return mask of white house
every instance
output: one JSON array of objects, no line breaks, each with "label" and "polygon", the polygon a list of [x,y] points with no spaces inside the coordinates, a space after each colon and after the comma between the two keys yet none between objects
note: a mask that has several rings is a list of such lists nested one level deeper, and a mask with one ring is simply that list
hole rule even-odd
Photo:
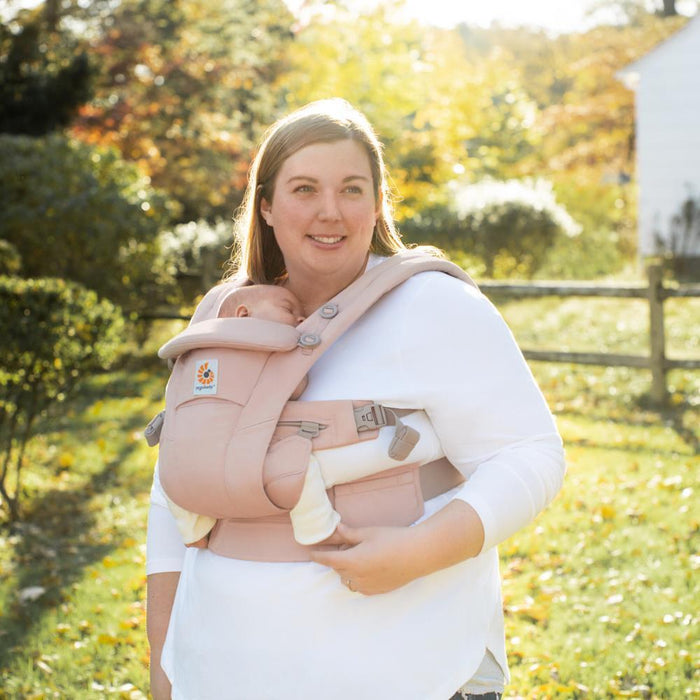
[{"label": "white house", "polygon": [[666,249],[684,257],[700,255],[700,231],[690,240],[672,242],[672,217],[679,214],[683,203],[690,197],[700,202],[700,12],[684,27],[641,58],[620,71],[617,76],[626,86],[636,92],[636,132],[637,174],[639,186],[639,209],[638,214],[639,252],[642,257],[659,252],[656,239],[663,239]]}]

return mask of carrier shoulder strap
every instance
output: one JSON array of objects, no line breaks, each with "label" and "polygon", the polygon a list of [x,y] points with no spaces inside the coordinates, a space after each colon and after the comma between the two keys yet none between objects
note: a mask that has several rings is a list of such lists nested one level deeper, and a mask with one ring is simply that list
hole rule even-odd
[{"label": "carrier shoulder strap", "polygon": [[[270,354],[251,399],[243,408],[228,452],[237,466],[235,471],[229,475],[231,492],[236,494],[243,510],[249,510],[252,518],[269,504],[262,482],[262,466],[273,433],[285,404],[300,380],[325,351],[370,307],[392,289],[419,272],[438,271],[448,274],[476,287],[470,277],[453,263],[418,250],[407,250],[393,255],[375,266],[307,318],[297,329],[299,336],[297,347],[291,352]],[[242,512],[240,517],[249,517]]]}]

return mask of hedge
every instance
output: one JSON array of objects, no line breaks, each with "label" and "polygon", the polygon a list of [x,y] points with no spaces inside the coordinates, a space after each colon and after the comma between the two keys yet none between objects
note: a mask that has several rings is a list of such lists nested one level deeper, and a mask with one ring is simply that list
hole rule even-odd
[{"label": "hedge", "polygon": [[0,277],[0,451],[3,455],[0,471],[0,506],[11,519],[18,517],[24,450],[37,417],[45,413],[50,406],[67,398],[80,379],[111,365],[118,356],[126,323],[119,308],[78,284],[58,279],[23,279],[12,277]]}]

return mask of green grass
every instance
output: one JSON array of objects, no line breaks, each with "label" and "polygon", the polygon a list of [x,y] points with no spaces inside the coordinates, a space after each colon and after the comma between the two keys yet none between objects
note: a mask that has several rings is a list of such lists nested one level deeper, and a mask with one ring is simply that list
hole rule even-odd
[{"label": "green grass", "polygon": [[[649,318],[648,303],[640,299],[592,298],[544,298],[498,304],[523,347],[583,352],[598,352],[649,355]],[[700,358],[700,336],[698,329],[700,314],[700,298],[674,299],[664,301],[666,356],[676,359]]]},{"label": "green grass", "polygon": [[[647,400],[651,377],[643,370],[532,363],[532,368],[552,407],[567,446],[569,472],[560,496],[534,523],[501,546],[507,631],[513,679],[507,698],[700,698],[697,596],[694,583],[700,567],[697,508],[700,372],[674,371],[669,376],[671,407],[659,413]],[[158,334],[122,368],[91,379],[65,412],[43,420],[29,448],[24,520],[21,526],[0,530],[0,698],[142,698],[147,696],[147,650],[144,620],[145,526],[154,453],[139,436],[144,425],[160,407],[166,370],[149,358],[169,328],[159,327]],[[532,300],[500,306],[522,346],[645,352],[645,313],[626,300]],[[670,357],[698,357],[697,300],[675,300],[668,307]],[[32,589],[44,591],[35,600],[23,599]]]}]

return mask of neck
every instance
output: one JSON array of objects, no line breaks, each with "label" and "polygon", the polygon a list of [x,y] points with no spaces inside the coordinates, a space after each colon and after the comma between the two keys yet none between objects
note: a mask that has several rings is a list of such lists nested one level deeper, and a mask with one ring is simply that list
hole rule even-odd
[{"label": "neck", "polygon": [[343,279],[339,279],[337,274],[327,276],[317,275],[312,278],[290,273],[284,286],[294,293],[300,301],[305,315],[309,315],[351,284],[362,275],[366,268],[369,254],[358,270],[348,275]]}]

